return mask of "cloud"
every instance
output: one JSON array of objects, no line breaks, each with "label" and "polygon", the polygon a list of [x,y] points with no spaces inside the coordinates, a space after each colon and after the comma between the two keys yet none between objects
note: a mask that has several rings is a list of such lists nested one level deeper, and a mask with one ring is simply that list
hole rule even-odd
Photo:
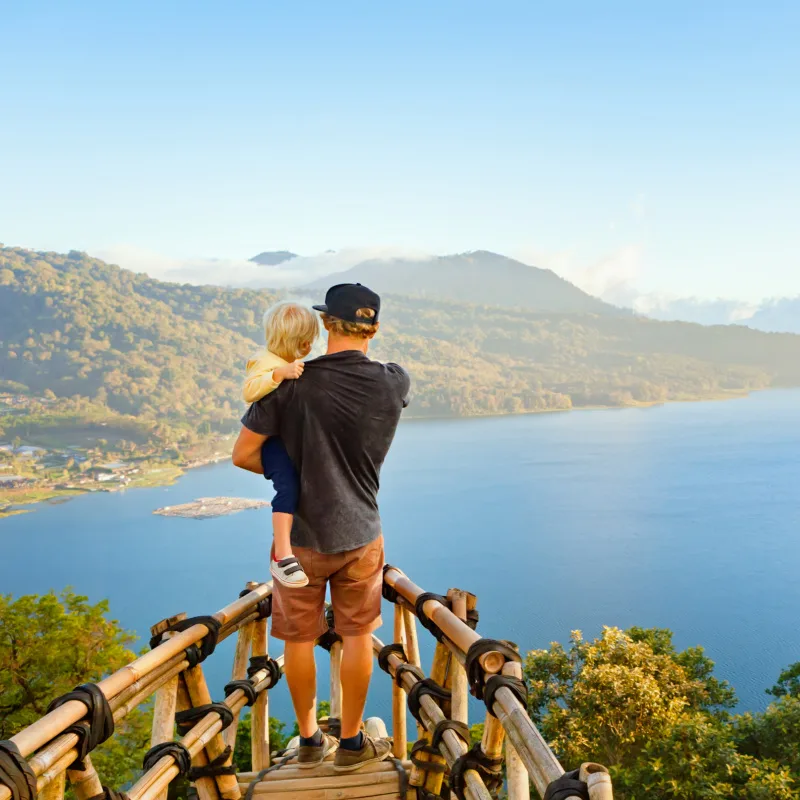
[{"label": "cloud", "polygon": [[641,274],[644,250],[640,245],[632,243],[623,246],[587,264],[581,261],[572,249],[550,252],[530,247],[515,251],[514,257],[526,264],[550,270],[573,283],[586,292],[618,305],[630,305],[638,294],[634,284]]},{"label": "cloud", "polygon": [[156,279],[171,282],[253,288],[287,288],[298,287],[324,276],[344,271],[365,260],[396,258],[428,258],[428,254],[420,251],[394,247],[350,247],[311,256],[301,256],[275,266],[258,265],[248,260],[198,257],[177,258],[129,245],[119,245],[107,249],[91,251],[90,255],[135,272],[144,273]]},{"label": "cloud", "polygon": [[715,325],[737,323],[744,324],[758,310],[758,305],[723,298],[709,299],[690,297],[679,297],[663,293],[649,293],[636,296],[630,306],[637,312],[655,319],[670,321],[677,320],[692,322],[707,325]]}]

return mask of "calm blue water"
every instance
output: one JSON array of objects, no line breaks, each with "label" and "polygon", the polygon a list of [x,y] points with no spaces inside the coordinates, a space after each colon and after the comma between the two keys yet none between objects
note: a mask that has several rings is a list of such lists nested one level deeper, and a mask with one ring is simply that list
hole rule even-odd
[{"label": "calm blue water", "polygon": [[[546,647],[551,640],[567,641],[571,628],[595,637],[603,625],[668,627],[674,630],[679,647],[702,644],[717,664],[717,674],[735,684],[743,709],[763,708],[766,689],[788,663],[800,660],[800,580],[800,391],[779,391],[728,402],[677,404],[642,410],[597,411],[474,420],[411,422],[402,425],[384,471],[381,501],[389,559],[430,592],[458,586],[478,594],[483,634],[516,640],[524,649]],[[201,521],[154,517],[151,510],[208,495],[261,496],[267,488],[263,481],[224,464],[190,472],[175,487],[87,496],[0,522],[0,591],[18,595],[71,585],[94,600],[109,597],[114,617],[146,637],[150,624],[175,612],[212,613],[233,599],[247,579],[265,579],[269,511],[247,512],[227,518]],[[215,697],[219,695],[232,659],[232,640],[205,664]],[[388,716],[388,683],[381,674],[370,700],[370,712]],[[284,683],[271,697],[271,712],[287,720],[291,714]],[[327,698],[327,672],[321,662],[319,697]]]}]

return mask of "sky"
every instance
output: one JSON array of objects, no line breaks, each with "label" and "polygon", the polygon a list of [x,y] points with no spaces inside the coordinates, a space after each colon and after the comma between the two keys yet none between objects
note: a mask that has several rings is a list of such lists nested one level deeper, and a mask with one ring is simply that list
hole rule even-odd
[{"label": "sky", "polygon": [[131,266],[197,264],[235,265],[263,250],[288,249],[308,257],[326,251],[451,253],[485,248],[550,268],[605,297],[726,298],[740,305],[800,293],[800,2],[694,0],[517,2],[477,0],[186,2],[0,2],[0,171],[0,242],[39,249],[82,250]]}]

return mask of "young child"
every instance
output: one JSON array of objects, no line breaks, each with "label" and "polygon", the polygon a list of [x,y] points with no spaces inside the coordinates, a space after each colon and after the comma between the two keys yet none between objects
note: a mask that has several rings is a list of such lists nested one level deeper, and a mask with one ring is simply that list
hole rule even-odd
[{"label": "young child", "polygon": [[[246,403],[254,403],[278,388],[282,380],[296,380],[302,376],[305,364],[299,360],[308,355],[319,332],[318,319],[311,310],[293,303],[283,302],[269,309],[264,316],[266,350],[247,361],[243,397]],[[293,517],[299,498],[299,477],[280,437],[269,437],[262,449],[262,461],[265,478],[272,481],[276,493],[272,502],[273,535],[274,539],[270,561],[270,571],[274,578],[286,587],[297,588],[308,585],[308,578],[292,552],[290,539]]]}]

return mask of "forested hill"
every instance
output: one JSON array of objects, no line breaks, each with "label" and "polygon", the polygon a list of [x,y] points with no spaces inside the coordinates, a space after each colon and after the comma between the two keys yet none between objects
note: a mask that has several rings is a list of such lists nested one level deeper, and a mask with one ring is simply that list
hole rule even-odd
[{"label": "forested hill", "polygon": [[[260,319],[264,309],[278,298],[274,292],[162,283],[75,252],[65,255],[2,247],[0,257],[0,391],[49,397],[53,411],[91,399],[94,407],[164,425],[189,426],[196,432],[233,428],[241,411],[240,386],[245,360],[260,338]],[[800,336],[762,333],[744,328],[657,322],[632,316],[544,314],[387,295],[383,322],[374,352],[377,358],[397,360],[408,368],[415,384],[411,411],[415,416],[502,413],[591,405],[621,405],[664,400],[712,398],[776,385],[800,385]]]}]

